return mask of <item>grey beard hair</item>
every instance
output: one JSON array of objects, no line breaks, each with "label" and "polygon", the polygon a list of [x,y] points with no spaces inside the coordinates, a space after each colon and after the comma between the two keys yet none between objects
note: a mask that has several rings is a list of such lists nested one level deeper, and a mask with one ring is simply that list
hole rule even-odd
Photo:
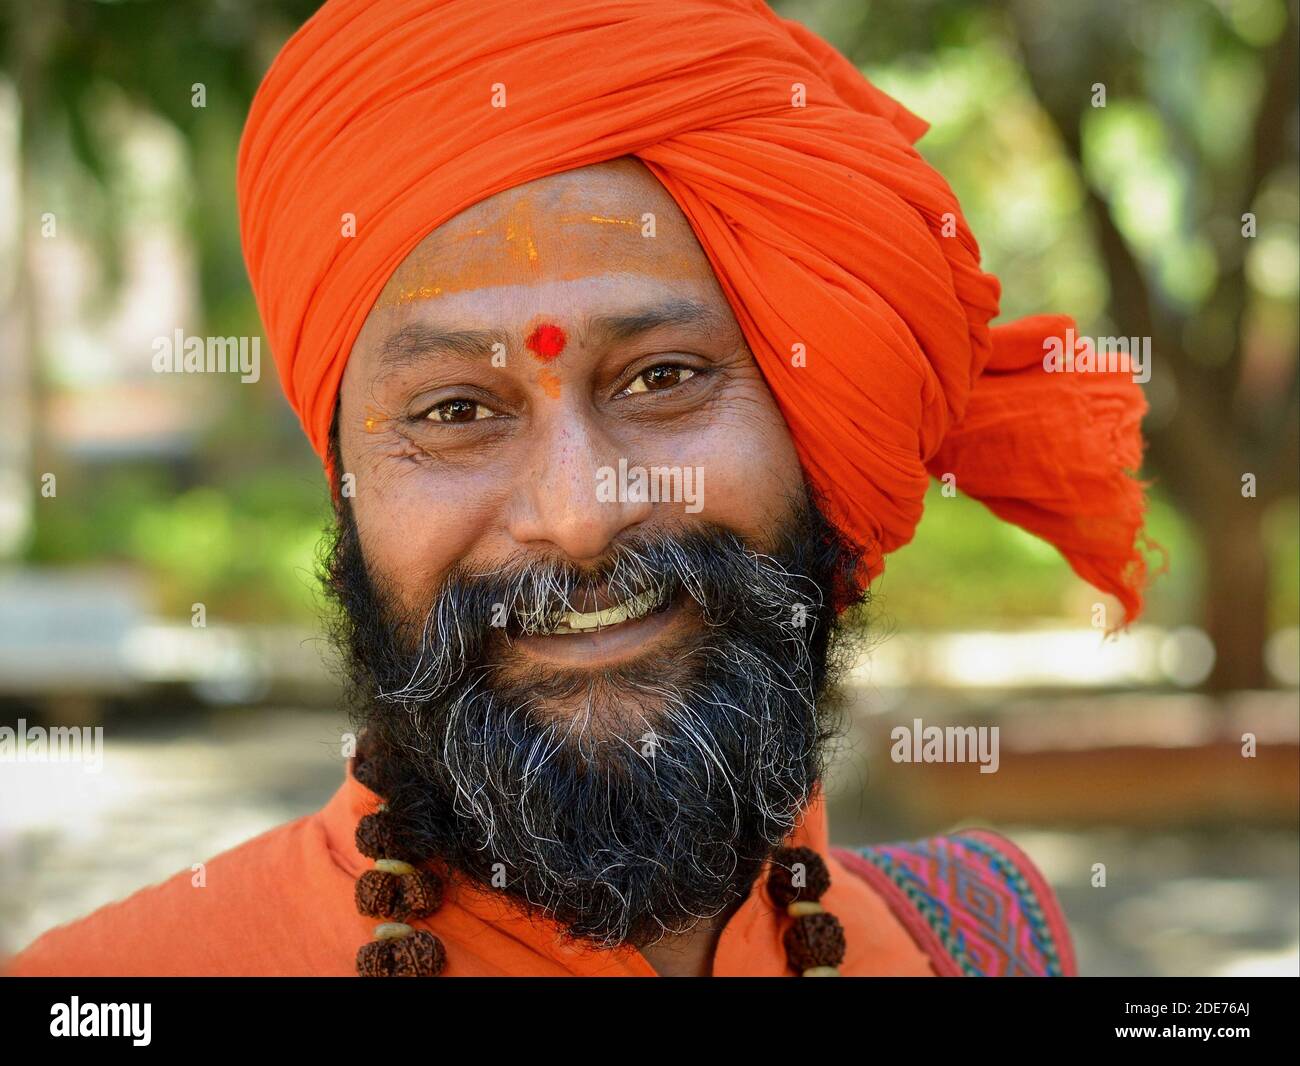
[{"label": "grey beard hair", "polygon": [[[829,661],[834,612],[827,599],[837,573],[807,573],[831,566],[813,547],[800,567],[751,549],[733,535],[711,529],[707,534],[644,536],[615,550],[599,575],[604,593],[616,602],[648,592],[689,599],[703,623],[701,632],[645,661],[606,671],[566,671],[520,680],[505,675],[511,660],[511,633],[577,608],[578,593],[595,587],[595,577],[563,563],[509,561],[490,572],[450,574],[423,620],[413,647],[376,654],[353,641],[354,676],[367,675],[365,728],[382,758],[392,765],[385,799],[410,832],[480,885],[505,870],[507,897],[556,917],[570,935],[604,947],[652,942],[715,916],[745,895],[766,858],[795,827],[821,776],[831,729],[821,700],[838,663]],[[563,700],[571,713],[548,713],[547,702]]]},{"label": "grey beard hair", "polygon": [[[482,653],[483,626],[477,610],[459,594],[463,586],[455,585],[431,605],[422,628],[419,657],[406,684],[378,694],[385,701],[402,705],[437,698],[462,680],[471,661]],[[747,603],[772,624],[790,623],[789,643],[800,660],[794,672],[811,677],[807,661],[808,643],[815,635],[819,610],[823,605],[823,592],[809,576],[792,574],[776,559],[744,547],[752,572]],[[618,551],[605,582],[606,596],[615,603],[646,593],[658,597],[673,587],[681,587],[702,610],[711,607],[700,582],[679,542],[662,534],[652,538],[653,555],[637,544]],[[581,610],[573,601],[582,581],[565,578],[563,571],[546,565],[518,569],[505,587],[504,599],[493,604],[493,611],[502,618],[514,618],[522,629],[543,626],[564,612]],[[509,575],[509,565],[470,574],[473,580]],[[653,570],[659,559],[668,561],[669,575]],[[816,693],[790,690],[806,696],[810,710],[815,707]],[[796,626],[794,607],[803,607],[804,620]],[[714,629],[724,622],[705,619]],[[755,668],[766,669],[763,663],[753,662]]]}]

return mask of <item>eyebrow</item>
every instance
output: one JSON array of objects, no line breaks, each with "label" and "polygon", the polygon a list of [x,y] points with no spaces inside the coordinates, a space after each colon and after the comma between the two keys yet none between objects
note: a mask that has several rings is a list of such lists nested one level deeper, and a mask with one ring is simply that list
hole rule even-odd
[{"label": "eyebrow", "polygon": [[586,324],[587,331],[592,335],[608,341],[626,340],[643,333],[662,327],[692,328],[705,332],[721,325],[721,317],[716,310],[700,302],[684,298],[675,298],[626,313],[606,314],[591,317]]},{"label": "eyebrow", "polygon": [[[490,355],[494,344],[502,344],[509,351],[511,339],[507,331],[487,329],[445,329],[429,323],[413,322],[405,325],[386,338],[379,348],[380,365],[384,374],[421,362],[433,353],[440,352],[467,358],[482,358]],[[706,332],[718,327],[723,320],[716,310],[700,302],[684,298],[675,298],[626,312],[594,315],[583,324],[586,335],[608,342],[625,340],[662,327],[688,328]]]},{"label": "eyebrow", "polygon": [[389,336],[380,347],[381,366],[388,372],[419,362],[433,352],[441,352],[468,358],[490,356],[494,344],[501,344],[509,349],[509,336],[505,331],[476,329],[458,330],[443,329],[431,324],[415,322],[405,325]]}]

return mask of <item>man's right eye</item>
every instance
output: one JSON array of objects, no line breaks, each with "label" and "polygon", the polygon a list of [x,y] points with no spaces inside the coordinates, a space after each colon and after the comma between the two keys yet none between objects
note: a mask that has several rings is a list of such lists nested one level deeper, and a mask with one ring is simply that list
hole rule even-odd
[{"label": "man's right eye", "polygon": [[495,412],[479,402],[467,399],[454,399],[439,403],[430,409],[426,417],[430,421],[446,423],[466,423],[494,417]]}]

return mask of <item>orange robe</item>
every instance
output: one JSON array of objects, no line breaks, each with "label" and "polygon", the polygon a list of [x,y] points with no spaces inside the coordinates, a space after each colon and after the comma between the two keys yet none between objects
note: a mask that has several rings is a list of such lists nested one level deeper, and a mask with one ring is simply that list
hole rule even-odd
[{"label": "orange robe", "polygon": [[[190,870],[47,932],[8,963],[5,973],[19,976],[355,976],[356,950],[371,939],[376,920],[359,915],[354,900],[355,879],[373,864],[355,849],[356,821],[377,808],[380,799],[354,778],[350,762],[344,783],[321,810],[275,828],[208,861],[205,887],[194,887]],[[440,936],[448,952],[444,976],[657,976],[638,950],[596,950],[563,944],[553,923],[509,909],[494,892],[452,883],[443,906],[427,918],[411,922]],[[845,869],[829,850],[824,802],[818,797],[787,843],[811,847],[827,860],[833,883],[821,901],[844,925],[848,953],[840,969],[847,975],[933,976],[931,965],[884,899],[862,879]],[[762,877],[722,931],[713,966],[714,976],[792,976],[781,937],[790,920],[767,898]]]}]

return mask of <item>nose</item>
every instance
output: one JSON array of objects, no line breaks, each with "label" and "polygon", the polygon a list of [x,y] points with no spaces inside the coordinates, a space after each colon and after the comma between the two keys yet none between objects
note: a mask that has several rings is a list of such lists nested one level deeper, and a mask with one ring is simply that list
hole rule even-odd
[{"label": "nose", "polygon": [[563,415],[557,410],[538,430],[535,450],[523,468],[509,513],[508,532],[518,544],[532,548],[549,546],[562,552],[576,563],[595,562],[604,556],[617,535],[650,517],[652,503],[642,500],[626,500],[629,493],[618,491],[619,458],[627,459],[627,455],[593,420],[574,417],[572,410]]}]

